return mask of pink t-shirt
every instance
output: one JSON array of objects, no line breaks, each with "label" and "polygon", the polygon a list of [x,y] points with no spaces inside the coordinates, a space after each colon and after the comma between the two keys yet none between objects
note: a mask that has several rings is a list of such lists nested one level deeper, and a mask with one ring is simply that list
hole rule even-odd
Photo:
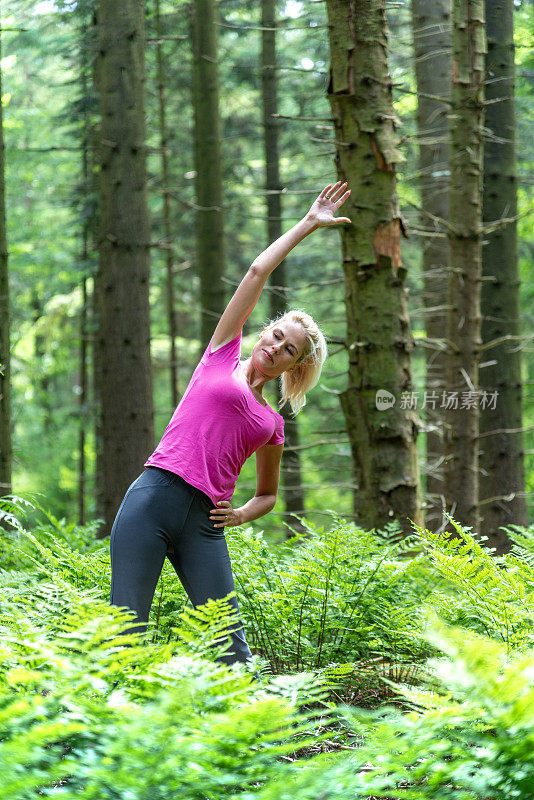
[{"label": "pink t-shirt", "polygon": [[284,442],[284,418],[268,405],[264,406],[254,395],[247,381],[240,359],[242,333],[212,353],[210,342],[156,449],[144,466],[156,466],[178,474],[193,486],[203,491],[215,503],[221,500],[231,500],[238,476],[244,463],[257,449],[266,444],[278,445]]}]

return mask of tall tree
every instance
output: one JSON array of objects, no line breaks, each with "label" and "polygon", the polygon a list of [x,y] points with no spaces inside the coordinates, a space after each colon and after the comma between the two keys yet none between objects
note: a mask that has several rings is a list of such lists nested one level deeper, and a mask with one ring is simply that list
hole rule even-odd
[{"label": "tall tree", "polygon": [[[446,359],[442,344],[446,337],[446,322],[448,243],[439,221],[449,217],[449,108],[451,61],[451,0],[412,0],[412,20],[417,91],[417,121],[419,156],[419,178],[422,212],[422,224],[430,235],[423,239],[422,263],[424,284],[423,294],[426,336],[436,344],[436,349],[426,349],[426,390],[429,397],[442,397],[445,389]],[[426,497],[430,509],[435,509],[443,489],[443,461],[444,447],[441,422],[443,413],[439,403],[428,402],[426,406]],[[426,512],[427,525],[436,518],[436,510]]]},{"label": "tall tree", "polygon": [[81,126],[80,137],[81,141],[80,214],[81,221],[80,240],[80,257],[82,273],[81,283],[82,301],[79,328],[80,339],[79,354],[80,393],[79,398],[80,420],[79,441],[78,498],[78,520],[80,525],[85,524],[86,518],[87,465],[86,452],[87,423],[90,418],[89,383],[89,363],[90,341],[95,339],[90,334],[90,313],[91,305],[88,284],[93,267],[94,254],[90,251],[91,238],[94,244],[96,234],[95,193],[94,129],[95,125],[95,94],[94,90],[96,22],[94,15],[94,0],[89,0],[88,5],[79,3],[77,10],[82,18],[78,33],[80,97],[77,104],[81,110],[80,118]]},{"label": "tall tree", "polygon": [[[11,431],[10,359],[10,320],[8,257],[6,226],[4,157],[5,153],[3,130],[2,87],[2,75],[0,66],[0,497],[11,493],[12,450]],[[2,52],[1,43],[2,33],[0,29],[0,65],[1,65]]]},{"label": "tall tree", "polygon": [[101,223],[99,250],[99,341],[101,364],[105,534],[109,532],[114,517],[128,484],[138,475],[154,443],[149,304],[149,261],[150,229],[147,203],[144,95],[144,3],[139,0],[101,0],[98,13],[98,71],[101,124],[99,147]]},{"label": "tall tree", "polygon": [[205,349],[211,337],[217,321],[225,307],[225,296],[223,280],[225,264],[222,169],[221,150],[221,124],[219,110],[217,8],[215,0],[194,0],[191,6],[192,21],[193,69],[194,143],[197,205],[196,246],[198,272],[200,279],[201,331],[201,350]]},{"label": "tall tree", "polygon": [[453,60],[451,100],[450,195],[448,318],[447,335],[449,350],[447,358],[447,383],[445,493],[448,509],[461,524],[478,528],[478,433],[479,411],[477,394],[480,345],[480,289],[482,273],[482,193],[484,94],[484,57],[485,51],[484,0],[453,0]]},{"label": "tall tree", "polygon": [[158,94],[159,125],[161,156],[161,164],[163,203],[163,214],[167,279],[167,308],[170,357],[170,379],[171,401],[173,406],[177,405],[179,400],[178,387],[178,355],[176,345],[177,330],[175,306],[174,277],[174,250],[171,220],[171,197],[169,161],[167,145],[168,141],[168,132],[166,114],[165,79],[165,62],[162,39],[163,35],[159,0],[155,0],[156,51]]},{"label": "tall tree", "polygon": [[486,25],[488,44],[485,89],[487,103],[485,117],[483,217],[487,226],[507,217],[508,222],[487,233],[483,253],[482,316],[482,339],[487,347],[488,362],[481,372],[481,388],[490,396],[497,390],[496,402],[480,412],[480,488],[481,530],[500,554],[510,548],[507,534],[498,528],[513,523],[527,525],[522,418],[521,352],[518,342],[520,331],[519,292],[520,286],[517,252],[517,184],[515,142],[515,86],[513,20],[514,0],[486,0]]},{"label": "tall tree", "polygon": [[412,390],[411,365],[412,338],[409,323],[405,284],[406,271],[401,262],[400,241],[402,226],[396,193],[395,163],[401,160],[392,102],[391,78],[388,71],[385,9],[383,0],[327,0],[331,61],[328,94],[334,119],[338,175],[349,182],[352,192],[348,214],[354,221],[342,231],[343,257],[349,362],[349,385],[341,396],[356,472],[355,514],[364,527],[382,526],[395,517],[405,532],[411,529],[409,519],[422,524],[422,507],[416,446],[417,420],[411,409],[403,407],[402,394]]},{"label": "tall tree", "polygon": [[[267,230],[268,243],[274,241],[282,235],[282,222],[281,185],[279,161],[279,141],[278,98],[276,40],[276,0],[262,0],[262,91],[265,167],[266,180]],[[282,461],[282,488],[286,512],[290,514],[288,521],[294,530],[303,533],[303,526],[293,514],[302,514],[304,510],[304,493],[302,488],[298,425],[297,420],[291,417],[287,404],[280,410],[284,419],[286,444]],[[287,310],[286,286],[287,279],[284,261],[277,268],[274,278],[275,285],[270,286],[270,312],[273,319]],[[281,400],[281,386],[277,383],[278,399]]]}]

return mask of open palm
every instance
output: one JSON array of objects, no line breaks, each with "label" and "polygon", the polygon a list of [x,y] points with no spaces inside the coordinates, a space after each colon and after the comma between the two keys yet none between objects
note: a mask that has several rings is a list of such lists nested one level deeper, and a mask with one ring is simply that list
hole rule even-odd
[{"label": "open palm", "polygon": [[334,185],[328,184],[321,192],[311,207],[307,215],[309,219],[312,219],[317,226],[324,226],[335,225],[341,223],[351,223],[350,219],[346,217],[335,217],[334,214],[347,199],[350,195],[350,190],[346,190],[347,183],[339,181]]}]

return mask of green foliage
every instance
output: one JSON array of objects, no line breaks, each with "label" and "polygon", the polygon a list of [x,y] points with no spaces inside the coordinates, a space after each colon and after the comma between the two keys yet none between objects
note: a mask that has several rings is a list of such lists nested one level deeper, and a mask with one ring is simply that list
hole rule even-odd
[{"label": "green foliage", "polygon": [[[510,554],[497,558],[462,526],[452,520],[456,535],[450,536],[417,528],[420,540],[426,547],[430,564],[444,583],[435,589],[429,600],[430,605],[446,620],[482,633],[505,644],[509,650],[527,647],[533,645],[534,597],[534,565],[532,557],[532,539],[523,528],[516,533],[516,547]],[[529,551],[524,548],[528,542]]]},{"label": "green foliage", "polygon": [[294,736],[304,745],[308,742],[313,714],[298,713],[297,703],[312,698],[318,701],[325,692],[313,675],[275,680],[272,686],[255,687],[244,668],[229,669],[171,647],[143,646],[119,634],[125,623],[124,613],[104,607],[64,586],[62,591],[70,609],[57,610],[58,620],[54,637],[11,602],[9,627],[4,628],[0,653],[0,760],[6,799],[46,796],[100,798],[227,797],[239,789],[261,782],[280,771],[280,756],[295,749]]},{"label": "green foliage", "polygon": [[[268,547],[262,535],[236,528],[229,536],[247,635],[276,670],[295,671],[254,681],[249,665],[224,666],[214,660],[228,645],[228,630],[238,619],[224,600],[152,620],[152,634],[131,633],[132,613],[109,605],[109,555],[90,527],[77,528],[46,513],[44,523],[29,532],[19,520],[23,511],[33,511],[24,500],[13,498],[2,502],[5,524],[0,594],[0,800],[32,800],[41,797],[141,800],[178,797],[188,800],[362,800],[367,799],[530,800],[534,789],[534,656],[529,629],[532,582],[532,531],[514,526],[515,552],[497,559],[458,524],[455,536],[418,529],[416,538],[400,542],[396,526],[381,532],[365,532],[333,514],[330,531],[305,522],[306,534],[278,547]],[[346,686],[368,681],[371,673],[387,687],[373,698],[394,697],[397,706],[364,711],[361,694]],[[428,612],[433,609],[463,625],[447,625]],[[327,698],[342,696],[346,701],[335,707]]]},{"label": "green foliage", "polygon": [[346,705],[339,709],[348,727],[348,743],[354,750],[331,759],[317,759],[283,782],[267,784],[256,796],[260,800],[289,800],[297,796],[301,800],[361,800],[365,798],[431,800],[530,800],[534,791],[534,688],[533,683],[534,651],[509,660],[506,646],[458,628],[445,627],[435,623],[429,641],[447,656],[428,665],[434,681],[439,678],[439,692],[403,687],[402,691],[413,708],[407,714],[392,709],[370,712]]},{"label": "green foliage", "polygon": [[412,542],[399,540],[398,531],[384,533],[366,532],[332,513],[332,525],[330,531],[302,519],[307,532],[283,545],[269,546],[262,534],[249,529],[236,529],[231,535],[231,546],[238,566],[236,580],[249,642],[268,658],[274,671],[322,668],[337,663],[350,673],[357,669],[360,678],[385,674],[407,677],[414,663],[421,662],[429,652],[428,644],[419,635],[423,623],[422,601],[430,589],[415,578],[420,562],[403,557]]}]

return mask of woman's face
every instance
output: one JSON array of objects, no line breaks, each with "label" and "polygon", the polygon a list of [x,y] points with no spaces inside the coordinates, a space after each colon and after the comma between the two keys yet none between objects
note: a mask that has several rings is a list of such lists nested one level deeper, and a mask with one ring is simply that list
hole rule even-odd
[{"label": "woman's face", "polygon": [[294,366],[303,352],[306,344],[306,335],[304,329],[299,323],[283,320],[273,327],[263,331],[258,342],[253,349],[251,359],[254,367],[270,379],[277,377]]}]

